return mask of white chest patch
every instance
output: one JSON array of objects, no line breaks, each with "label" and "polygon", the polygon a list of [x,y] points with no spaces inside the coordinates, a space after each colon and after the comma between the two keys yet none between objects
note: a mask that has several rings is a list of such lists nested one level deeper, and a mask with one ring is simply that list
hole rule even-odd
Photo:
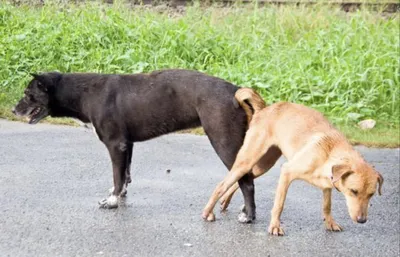
[{"label": "white chest patch", "polygon": [[79,125],[87,129],[91,129],[89,128],[92,127],[94,133],[99,140],[100,140],[100,139],[93,124],[89,123],[85,123],[81,121],[78,119],[74,119]]},{"label": "white chest patch", "polygon": [[93,131],[94,133],[99,140],[100,140],[100,139],[96,131],[96,128],[93,126],[92,125]]}]

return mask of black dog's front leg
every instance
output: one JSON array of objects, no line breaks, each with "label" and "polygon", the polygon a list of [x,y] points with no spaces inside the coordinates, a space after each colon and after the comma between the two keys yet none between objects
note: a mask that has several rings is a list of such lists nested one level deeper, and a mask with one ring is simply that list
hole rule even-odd
[{"label": "black dog's front leg", "polygon": [[129,144],[124,141],[113,141],[105,143],[108,149],[111,158],[113,170],[113,178],[114,184],[113,191],[109,197],[99,202],[101,208],[118,208],[118,200],[121,195],[125,189],[126,177],[126,170],[128,165],[129,149]]},{"label": "black dog's front leg", "polygon": [[[121,197],[125,197],[127,193],[127,188],[129,183],[131,183],[131,174],[130,176],[131,163],[133,147],[133,143],[127,143],[127,156],[126,165],[125,180],[125,184],[120,195]],[[113,187],[109,189],[109,194],[112,195],[114,191],[114,185]]]}]

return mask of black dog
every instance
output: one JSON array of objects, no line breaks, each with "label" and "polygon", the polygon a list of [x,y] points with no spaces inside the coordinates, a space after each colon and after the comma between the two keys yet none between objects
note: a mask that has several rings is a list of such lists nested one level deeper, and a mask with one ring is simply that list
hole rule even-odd
[{"label": "black dog", "polygon": [[[86,123],[92,123],[99,138],[107,147],[112,161],[114,185],[110,196],[99,203],[103,208],[114,208],[118,206],[118,197],[125,195],[127,184],[131,182],[130,169],[133,142],[143,141],[178,130],[202,126],[209,138],[213,147],[227,168],[230,169],[234,162],[236,155],[242,144],[247,125],[245,112],[240,108],[234,106],[233,100],[237,87],[221,79],[197,72],[185,70],[166,70],[145,74],[123,75],[45,73],[40,75],[32,74],[34,78],[29,84],[25,91],[25,95],[18,103],[13,111],[16,115],[27,116],[30,124],[35,124],[47,116],[76,118]],[[254,187],[252,176],[245,176],[239,183],[244,196],[248,223],[255,218]]]}]

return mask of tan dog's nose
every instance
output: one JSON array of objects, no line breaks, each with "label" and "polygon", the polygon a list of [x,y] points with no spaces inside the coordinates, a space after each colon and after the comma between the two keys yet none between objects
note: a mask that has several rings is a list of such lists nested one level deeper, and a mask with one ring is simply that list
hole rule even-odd
[{"label": "tan dog's nose", "polygon": [[357,222],[360,223],[365,223],[367,220],[367,218],[362,216],[358,216],[357,218]]}]

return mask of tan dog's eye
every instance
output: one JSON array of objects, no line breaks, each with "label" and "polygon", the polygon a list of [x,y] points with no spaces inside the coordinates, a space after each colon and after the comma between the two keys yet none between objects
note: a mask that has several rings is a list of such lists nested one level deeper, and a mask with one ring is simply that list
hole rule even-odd
[{"label": "tan dog's eye", "polygon": [[370,198],[375,194],[373,193],[372,193],[368,195],[368,198]]},{"label": "tan dog's eye", "polygon": [[351,189],[350,191],[356,196],[357,196],[358,192],[357,190]]}]

